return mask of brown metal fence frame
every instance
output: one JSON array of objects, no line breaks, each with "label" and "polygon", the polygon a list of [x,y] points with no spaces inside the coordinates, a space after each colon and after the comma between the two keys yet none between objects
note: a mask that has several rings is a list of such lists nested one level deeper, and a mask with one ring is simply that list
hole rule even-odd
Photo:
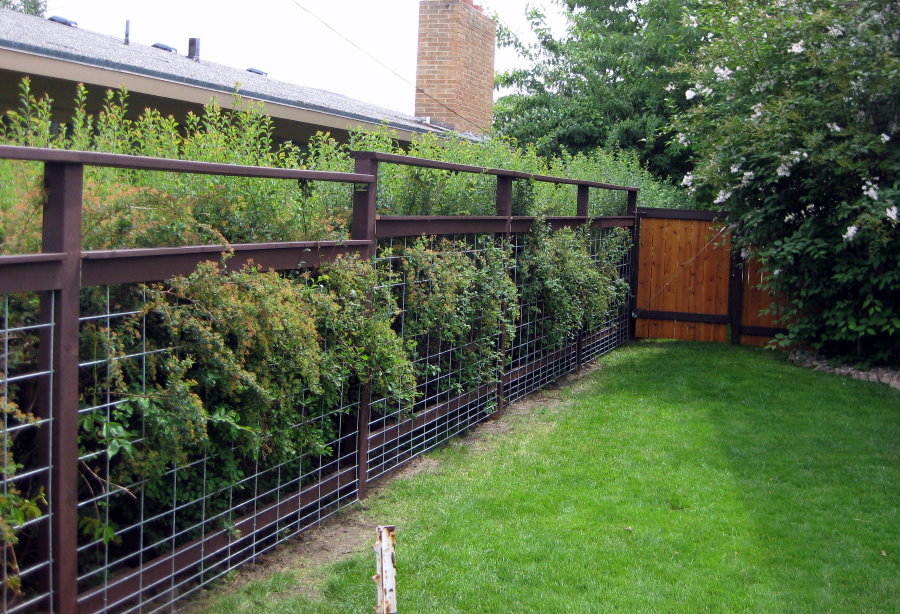
[{"label": "brown metal fence frame", "polygon": [[[234,271],[250,260],[263,268],[281,270],[313,267],[346,253],[374,259],[379,238],[487,234],[506,237],[529,232],[535,218],[512,215],[512,185],[516,179],[576,185],[576,216],[547,218],[551,227],[586,226],[597,231],[618,227],[631,229],[633,246],[636,242],[637,188],[425,160],[375,152],[354,152],[355,173],[341,173],[252,167],[48,149],[0,146],[0,159],[44,162],[46,198],[40,254],[0,256],[0,294],[40,292],[41,314],[40,377],[39,418],[49,426],[40,432],[41,461],[47,469],[48,521],[40,524],[46,566],[40,571],[46,591],[27,608],[67,613],[124,609],[148,587],[191,566],[208,553],[231,549],[239,540],[226,530],[180,546],[132,573],[105,579],[100,587],[78,594],[78,491],[77,449],[79,381],[79,294],[82,287],[155,281],[189,273],[203,260],[217,260],[224,245],[81,252],[81,216],[84,167],[90,165],[142,170],[266,178],[339,182],[353,185],[350,240],[232,245],[234,256],[226,265]],[[504,370],[494,390],[470,390],[430,407],[404,421],[372,433],[369,389],[362,386],[358,409],[356,467],[342,468],[235,521],[235,530],[271,524],[286,514],[296,513],[325,492],[336,493],[349,484],[360,499],[366,497],[366,485],[373,477],[369,470],[370,448],[394,441],[485,397],[497,398],[497,416],[509,396],[505,387],[515,385],[514,399],[539,386],[524,379],[538,373],[540,386],[622,343],[634,328],[627,315],[633,311],[631,295],[621,315],[605,328],[581,334],[573,344]],[[376,208],[378,167],[385,163],[496,176],[496,216],[378,216]],[[590,218],[589,189],[623,190],[627,195],[627,215]],[[622,269],[634,291],[637,281],[637,266],[631,266],[633,247]],[[10,611],[24,611],[20,603]]]}]

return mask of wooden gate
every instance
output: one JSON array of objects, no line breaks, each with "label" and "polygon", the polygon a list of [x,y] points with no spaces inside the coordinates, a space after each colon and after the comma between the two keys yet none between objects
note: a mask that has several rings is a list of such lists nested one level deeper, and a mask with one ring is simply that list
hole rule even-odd
[{"label": "wooden gate", "polygon": [[759,265],[753,261],[742,263],[731,254],[730,235],[725,223],[716,212],[705,211],[638,208],[638,261],[635,310],[635,336],[641,337],[723,342],[738,344],[764,345],[776,334],[785,330],[773,326],[772,316],[759,316],[759,311],[771,304],[771,296],[757,288],[762,275]]}]

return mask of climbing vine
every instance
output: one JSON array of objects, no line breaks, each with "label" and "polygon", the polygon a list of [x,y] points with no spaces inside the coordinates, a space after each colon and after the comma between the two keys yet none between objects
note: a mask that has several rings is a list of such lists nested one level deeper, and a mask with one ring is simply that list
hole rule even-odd
[{"label": "climbing vine", "polygon": [[547,316],[546,340],[549,347],[558,348],[573,340],[579,331],[596,329],[605,319],[617,296],[623,296],[623,284],[615,270],[623,243],[621,235],[616,235],[602,244],[598,255],[592,256],[588,248],[588,230],[567,228],[552,231],[545,222],[537,220],[526,247],[519,260],[519,266],[522,276],[522,299],[532,313]]},{"label": "climbing vine", "polygon": [[476,237],[474,247],[457,241],[420,238],[411,245],[396,252],[404,306],[406,310],[403,333],[410,350],[420,388],[420,396],[425,399],[432,398],[438,393],[450,391],[457,393],[497,380],[505,350],[509,344],[519,312],[517,290],[509,275],[512,263],[507,246],[495,246],[493,237]]}]

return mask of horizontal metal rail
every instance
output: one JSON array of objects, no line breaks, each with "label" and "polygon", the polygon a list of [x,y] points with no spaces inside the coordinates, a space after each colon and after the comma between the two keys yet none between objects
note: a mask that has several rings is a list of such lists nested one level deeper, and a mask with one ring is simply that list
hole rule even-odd
[{"label": "horizontal metal rail", "polygon": [[352,151],[349,156],[358,160],[368,160],[430,169],[478,174],[482,174],[560,184],[564,184],[623,191],[634,192],[640,191],[638,187],[617,185],[598,182],[534,174],[518,171],[438,161],[427,159],[380,152],[360,151]]},{"label": "horizontal metal rail", "polygon": [[667,208],[639,207],[636,211],[637,215],[642,218],[706,221],[720,221],[726,219],[726,214],[720,211],[704,210],[675,209]]},{"label": "horizontal metal rail", "polygon": [[242,177],[325,181],[334,182],[373,184],[375,180],[374,176],[352,173],[250,166],[137,156],[121,154],[15,146],[0,146],[0,159],[46,162],[126,169]]},{"label": "horizontal metal rail", "polygon": [[361,253],[368,248],[369,242],[348,240],[344,241],[298,242],[197,246],[174,248],[139,249],[83,252],[82,257],[82,286],[101,285],[154,281],[164,280],[175,275],[186,275],[193,271],[200,262],[219,259],[224,255],[230,256],[224,260],[226,270],[235,271],[251,263],[264,270],[288,270],[302,268],[313,268],[341,256]]},{"label": "horizontal metal rail", "polygon": [[[537,218],[530,216],[505,217],[501,216],[393,216],[377,215],[376,220],[377,238],[385,238],[426,235],[447,235],[476,233],[530,232]],[[543,218],[546,223],[554,229],[565,227],[586,225],[591,228],[606,228],[615,227],[632,228],[635,222],[633,216],[606,216],[594,218],[588,218],[576,216],[553,216]]]}]

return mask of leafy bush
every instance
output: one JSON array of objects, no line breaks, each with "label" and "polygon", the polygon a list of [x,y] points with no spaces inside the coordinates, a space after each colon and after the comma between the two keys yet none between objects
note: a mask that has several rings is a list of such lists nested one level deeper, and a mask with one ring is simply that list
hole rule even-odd
[{"label": "leafy bush", "polygon": [[[655,178],[642,166],[636,154],[622,151],[610,153],[599,149],[592,152],[572,154],[565,152],[554,158],[541,158],[533,145],[518,146],[514,140],[498,137],[477,143],[458,137],[438,137],[434,135],[424,135],[415,141],[406,152],[395,148],[394,153],[405,153],[412,156],[483,167],[508,169],[538,175],[546,175],[641,187],[641,204],[656,207],[686,208],[692,206],[692,198],[674,186]],[[496,177],[383,164],[380,179],[379,206],[385,213],[412,215],[494,215]],[[532,181],[518,180],[513,183],[513,215],[575,215],[576,191],[574,186]],[[624,214],[626,206],[626,193],[606,190],[590,190],[590,215],[611,215]]]},{"label": "leafy bush", "polygon": [[896,33],[900,30],[900,10],[897,5],[877,0],[838,4],[821,0],[799,0],[774,4],[757,0],[741,0],[724,14],[718,2],[700,2],[699,25],[713,36],[692,65],[696,85],[681,94],[700,101],[678,119],[677,126],[698,155],[696,172],[684,178],[701,200],[712,200],[729,214],[736,248],[759,259],[767,270],[767,287],[786,298],[778,312],[793,344],[812,347],[832,356],[867,362],[900,363],[900,233],[897,226],[900,185],[900,152],[897,129],[900,124],[900,57]]},{"label": "leafy bush", "polygon": [[[84,211],[84,248],[93,249],[199,244],[331,239],[345,236],[350,204],[350,186],[319,183],[305,184],[283,180],[153,172],[87,166],[85,170]],[[290,168],[303,167],[299,148],[291,143],[274,143],[272,119],[261,112],[261,105],[235,97],[232,111],[213,102],[205,106],[202,115],[188,114],[183,124],[148,108],[136,120],[128,119],[128,93],[107,90],[101,110],[95,117],[86,111],[88,92],[82,85],[77,88],[71,120],[55,131],[52,116],[53,101],[47,96],[38,97],[32,92],[28,78],[20,84],[20,108],[7,111],[0,127],[0,143],[94,151],[224,163]],[[41,164],[2,160],[0,169],[0,249],[5,253],[25,253],[40,250],[40,210],[43,197]],[[350,161],[338,145],[322,137],[320,148],[329,145]],[[315,161],[331,163],[327,155],[320,155]]]},{"label": "leafy bush", "polygon": [[[211,102],[199,116],[190,112],[182,122],[148,108],[136,119],[129,119],[127,91],[106,91],[101,111],[95,116],[87,112],[88,93],[84,86],[77,86],[70,121],[55,127],[52,118],[53,100],[33,92],[28,78],[21,81],[19,108],[7,110],[0,126],[0,143],[95,151],[223,163],[333,171],[353,171],[350,149],[383,151],[472,165],[642,187],[642,204],[664,207],[688,206],[691,200],[672,186],[651,177],[633,153],[564,154],[548,161],[538,156],[533,146],[520,147],[500,137],[477,142],[458,137],[421,136],[405,151],[388,129],[353,132],[349,145],[338,142],[327,134],[315,134],[304,147],[274,141],[272,119],[263,114],[259,105],[235,95],[231,111]],[[152,172],[87,166],[85,170],[84,211],[84,248],[95,249],[347,238],[352,188],[344,184]],[[490,175],[456,173],[384,163],[379,176],[379,211],[388,214],[491,215],[495,212],[495,178]],[[31,253],[40,250],[40,218],[43,193],[41,164],[0,159],[0,253]],[[520,180],[514,182],[514,215],[575,215],[575,187]],[[591,190],[591,215],[623,213],[625,208],[625,193]]]},{"label": "leafy bush", "polygon": [[[83,454],[104,449],[112,463],[107,484],[88,466],[83,488],[104,489],[117,484],[138,485],[143,495],[145,514],[153,515],[180,504],[179,518],[198,528],[203,519],[225,515],[248,487],[245,478],[256,475],[260,463],[304,476],[318,459],[330,460],[336,452],[331,445],[341,437],[341,416],[355,412],[361,384],[369,384],[373,395],[391,396],[403,404],[412,402],[415,384],[412,366],[403,343],[391,326],[397,310],[389,290],[372,290],[385,284],[371,263],[344,257],[323,266],[316,275],[283,275],[250,267],[229,274],[219,263],[201,263],[193,274],[143,288],[130,299],[141,304],[139,311],[110,333],[98,329],[111,372],[95,381],[95,391],[83,386],[85,405],[94,405],[108,388],[116,400],[109,412],[98,411],[81,412],[80,445]],[[95,540],[126,549],[135,545],[117,541],[115,528],[135,522],[133,506],[102,502],[82,508],[80,528]],[[170,536],[173,529],[162,516],[162,526],[150,525],[147,530]],[[192,504],[217,491],[230,495],[211,498],[201,510]],[[123,359],[139,352],[148,353],[144,364]],[[172,469],[177,469],[178,492],[172,492]]]},{"label": "leafy bush", "polygon": [[512,262],[507,246],[495,246],[493,237],[486,236],[477,238],[477,244],[470,247],[460,242],[421,238],[411,246],[394,251],[386,261],[398,263],[402,302],[406,311],[403,334],[408,343],[420,388],[420,401],[434,398],[439,393],[447,392],[458,393],[497,381],[505,352],[514,333],[514,323],[518,316],[518,299],[516,287],[509,275]]},{"label": "leafy bush", "polygon": [[566,228],[551,232],[550,227],[538,220],[519,263],[522,277],[522,299],[535,313],[549,316],[547,335],[549,347],[558,348],[573,340],[581,330],[596,330],[605,318],[621,289],[615,269],[618,242],[612,238],[608,244],[609,252],[594,259],[587,247],[587,230]]}]

